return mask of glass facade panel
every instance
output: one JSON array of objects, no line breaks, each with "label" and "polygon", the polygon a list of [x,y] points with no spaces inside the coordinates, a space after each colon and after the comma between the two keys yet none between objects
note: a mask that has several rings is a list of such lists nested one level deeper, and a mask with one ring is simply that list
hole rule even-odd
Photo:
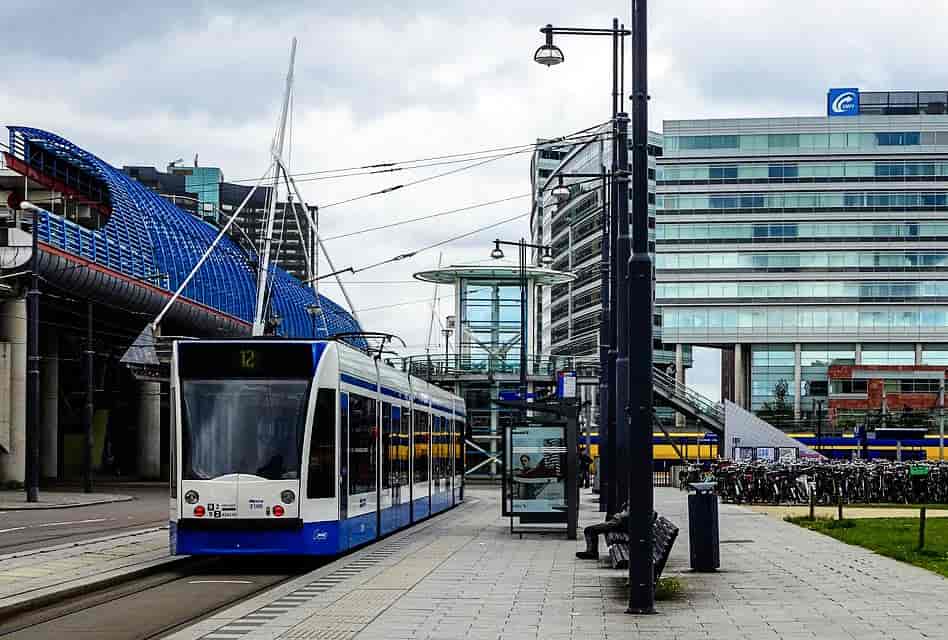
[{"label": "glass facade panel", "polygon": [[760,346],[754,345],[751,349],[751,408],[755,411],[770,411],[775,418],[792,419],[793,415],[794,399],[796,394],[793,388],[794,376],[794,349],[792,345],[774,345]]},{"label": "glass facade panel", "polygon": [[897,344],[881,344],[877,345],[864,345],[862,349],[861,363],[868,365],[911,365],[915,363],[915,350],[913,345]]}]

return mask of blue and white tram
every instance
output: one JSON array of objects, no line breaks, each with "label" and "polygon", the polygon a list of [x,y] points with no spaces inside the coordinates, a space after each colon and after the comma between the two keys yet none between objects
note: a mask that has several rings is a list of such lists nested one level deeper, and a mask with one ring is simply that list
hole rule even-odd
[{"label": "blue and white tram", "polygon": [[172,554],[298,554],[331,555],[368,542],[458,504],[463,498],[465,407],[461,398],[386,365],[344,342],[328,340],[283,340],[281,339],[179,341],[174,344],[171,375],[172,433],[172,476],[170,540]]}]

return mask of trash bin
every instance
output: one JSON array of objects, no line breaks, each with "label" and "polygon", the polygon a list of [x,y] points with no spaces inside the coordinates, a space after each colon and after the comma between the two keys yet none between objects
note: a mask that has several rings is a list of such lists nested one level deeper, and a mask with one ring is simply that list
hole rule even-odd
[{"label": "trash bin", "polygon": [[695,492],[688,495],[690,561],[691,567],[694,571],[703,572],[712,572],[720,567],[718,507],[717,495],[713,492],[717,483],[711,482],[689,483],[689,486]]}]

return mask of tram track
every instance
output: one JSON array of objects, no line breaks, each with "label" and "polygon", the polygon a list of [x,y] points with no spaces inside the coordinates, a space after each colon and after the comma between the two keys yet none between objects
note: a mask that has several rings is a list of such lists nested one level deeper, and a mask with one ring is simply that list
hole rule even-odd
[{"label": "tram track", "polygon": [[162,637],[178,629],[188,626],[284,582],[321,566],[332,559],[287,557],[216,558],[192,558],[168,568],[100,588],[26,611],[17,612],[0,619],[0,639],[35,640],[50,638],[68,637],[74,640],[96,639],[119,640],[150,640]]}]

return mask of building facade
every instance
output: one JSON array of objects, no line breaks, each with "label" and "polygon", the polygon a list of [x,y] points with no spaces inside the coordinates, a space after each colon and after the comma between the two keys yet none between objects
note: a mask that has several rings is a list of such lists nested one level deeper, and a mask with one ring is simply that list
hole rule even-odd
[{"label": "building facade", "polygon": [[856,90],[833,90],[827,98],[827,117],[678,120],[664,122],[664,153],[657,166],[656,303],[663,309],[663,343],[721,347],[723,395],[754,411],[773,411],[776,401],[785,402],[794,419],[806,419],[828,399],[828,370],[832,363],[859,365],[939,365],[948,363],[948,122],[946,92],[860,93]]},{"label": "building facade", "polygon": [[[599,332],[602,318],[601,285],[602,238],[603,210],[608,207],[609,185],[605,179],[569,176],[573,174],[604,174],[611,166],[611,139],[600,137],[574,147],[559,160],[556,167],[539,180],[538,205],[534,210],[533,231],[535,240],[552,246],[553,269],[575,273],[575,280],[544,288],[539,300],[540,352],[599,361]],[[662,322],[660,310],[655,308],[654,357],[655,364],[668,366],[674,364],[677,378],[684,382],[684,372],[691,363],[690,347],[686,345],[668,348],[662,343]],[[662,136],[650,131],[648,142],[648,154],[650,250],[654,253],[656,163],[662,155]],[[570,188],[570,198],[563,203],[552,196],[553,188],[561,184]],[[598,400],[595,388],[585,388],[583,397],[595,406]]]}]

